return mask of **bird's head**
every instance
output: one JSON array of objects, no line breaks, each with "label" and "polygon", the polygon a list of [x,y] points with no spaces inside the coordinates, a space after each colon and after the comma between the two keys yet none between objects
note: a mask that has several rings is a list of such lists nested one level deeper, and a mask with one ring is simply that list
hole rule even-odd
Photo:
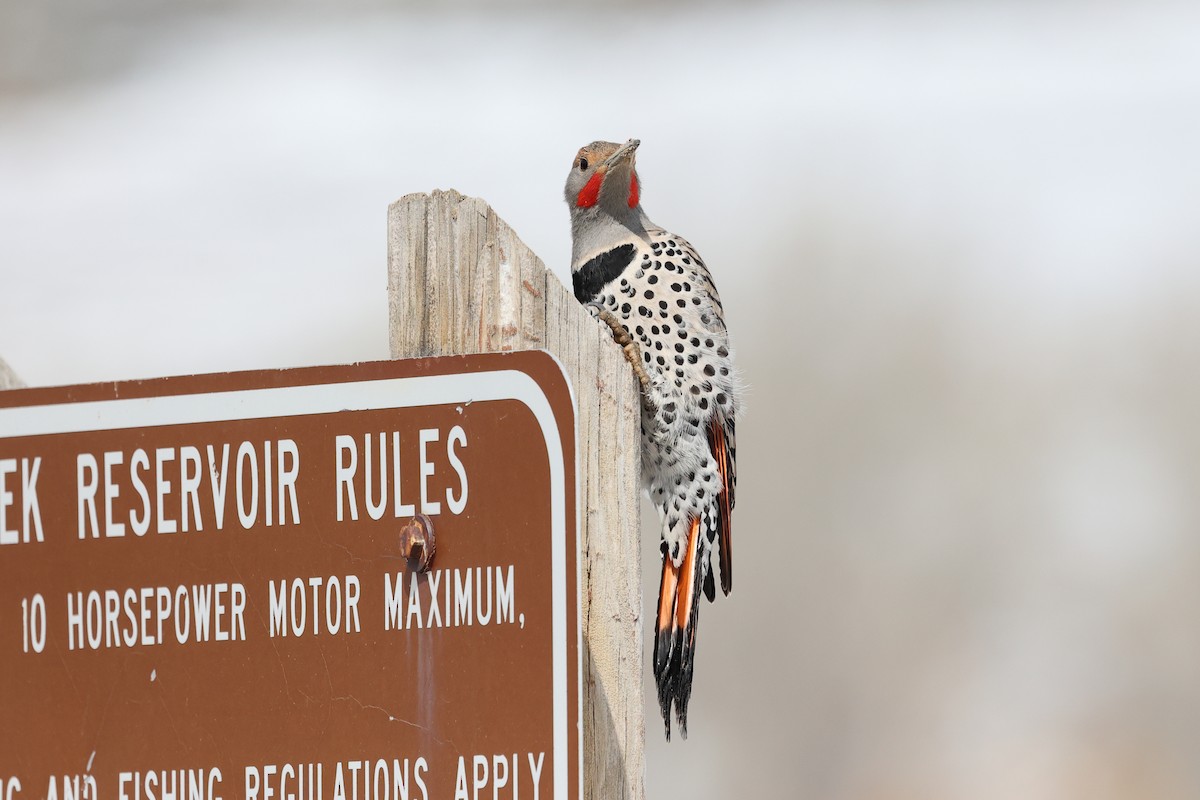
[{"label": "bird's head", "polygon": [[572,217],[602,213],[621,220],[637,216],[640,202],[640,187],[635,165],[635,153],[640,143],[638,139],[631,139],[622,145],[601,141],[594,142],[581,148],[574,159],[565,185],[565,198],[571,210]]}]

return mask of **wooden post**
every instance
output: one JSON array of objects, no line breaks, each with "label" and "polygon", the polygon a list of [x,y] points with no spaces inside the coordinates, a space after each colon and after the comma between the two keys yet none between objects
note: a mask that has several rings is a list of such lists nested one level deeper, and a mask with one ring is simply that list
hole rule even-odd
[{"label": "wooden post", "polygon": [[3,359],[0,359],[0,390],[22,388],[24,384]]},{"label": "wooden post", "polygon": [[562,362],[572,382],[577,405],[581,527],[580,611],[583,640],[583,783],[585,798],[642,800],[644,793],[643,621],[641,593],[639,503],[639,406],[632,371],[606,328],[594,320],[502,219],[484,201],[451,191],[407,195],[389,207],[389,302],[391,356],[396,358],[533,349],[547,349]]}]

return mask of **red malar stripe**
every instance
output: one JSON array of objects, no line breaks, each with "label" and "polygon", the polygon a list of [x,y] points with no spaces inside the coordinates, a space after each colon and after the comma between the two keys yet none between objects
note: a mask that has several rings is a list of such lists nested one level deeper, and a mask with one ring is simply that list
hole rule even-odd
[{"label": "red malar stripe", "polygon": [[583,208],[594,206],[597,202],[600,189],[604,174],[597,172],[580,191],[577,197],[577,206]]}]

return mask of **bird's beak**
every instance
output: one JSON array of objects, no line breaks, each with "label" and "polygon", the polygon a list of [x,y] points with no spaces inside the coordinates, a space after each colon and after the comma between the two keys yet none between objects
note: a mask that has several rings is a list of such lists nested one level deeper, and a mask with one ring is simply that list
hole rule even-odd
[{"label": "bird's beak", "polygon": [[640,144],[640,140],[636,139],[630,139],[623,145],[616,150],[609,158],[604,161],[602,165],[606,170],[611,168],[622,162],[632,160],[635,152]]}]

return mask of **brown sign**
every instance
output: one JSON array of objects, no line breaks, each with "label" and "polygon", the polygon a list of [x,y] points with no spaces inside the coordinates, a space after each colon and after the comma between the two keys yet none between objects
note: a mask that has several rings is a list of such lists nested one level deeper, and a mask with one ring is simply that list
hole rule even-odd
[{"label": "brown sign", "polygon": [[[575,423],[572,396],[562,370],[549,354],[534,352],[177,378],[0,393],[0,800],[402,800],[579,798],[581,765],[576,530]],[[437,550],[425,573],[402,555],[400,529],[423,513],[433,525]]]}]

